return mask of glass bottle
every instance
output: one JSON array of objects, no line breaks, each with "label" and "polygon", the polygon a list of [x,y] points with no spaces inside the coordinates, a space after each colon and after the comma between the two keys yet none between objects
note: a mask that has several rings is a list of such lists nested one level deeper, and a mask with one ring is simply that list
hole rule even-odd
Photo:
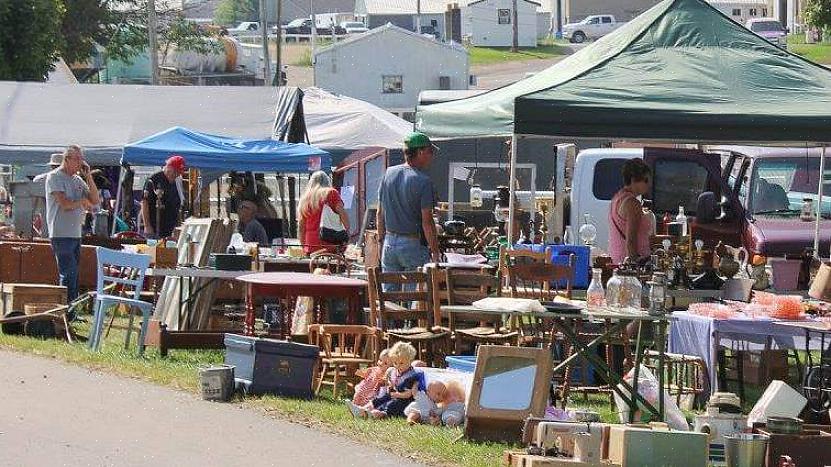
[{"label": "glass bottle", "polygon": [[635,272],[627,271],[621,274],[621,281],[618,306],[624,311],[629,312],[637,312],[641,310],[641,305],[643,288]]},{"label": "glass bottle", "polygon": [[602,269],[598,268],[592,268],[592,280],[586,292],[587,304],[590,309],[603,307],[605,304],[605,291],[602,282]]},{"label": "glass bottle", "polygon": [[613,275],[606,284],[606,290],[605,294],[607,306],[614,309],[618,309],[620,306],[621,278],[617,270],[614,270]]},{"label": "glass bottle", "polygon": [[597,235],[597,229],[592,220],[590,213],[584,213],[584,222],[581,226],[578,232],[580,238],[584,245],[591,246],[596,239]]},{"label": "glass bottle", "polygon": [[800,219],[804,221],[814,221],[815,217],[814,202],[812,198],[805,198],[804,197],[800,215]]},{"label": "glass bottle", "polygon": [[679,206],[677,215],[675,221],[681,224],[682,232],[681,236],[687,236],[688,232],[687,216],[685,214],[683,206]]},{"label": "glass bottle", "polygon": [[470,206],[473,208],[478,208],[482,207],[483,203],[483,199],[481,186],[478,184],[473,184],[470,189]]}]

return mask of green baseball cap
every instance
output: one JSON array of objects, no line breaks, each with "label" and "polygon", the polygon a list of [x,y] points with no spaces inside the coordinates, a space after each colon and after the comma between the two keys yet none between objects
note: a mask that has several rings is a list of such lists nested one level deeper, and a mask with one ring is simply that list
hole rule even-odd
[{"label": "green baseball cap", "polygon": [[423,133],[419,132],[412,132],[405,138],[404,143],[406,149],[414,150],[431,146],[436,149],[436,146],[432,144],[428,136]]}]

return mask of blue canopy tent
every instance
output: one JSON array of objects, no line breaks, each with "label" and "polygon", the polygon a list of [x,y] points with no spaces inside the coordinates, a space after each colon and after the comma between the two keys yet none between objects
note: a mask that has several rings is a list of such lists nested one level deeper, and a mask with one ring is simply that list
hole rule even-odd
[{"label": "blue canopy tent", "polygon": [[[121,161],[122,166],[163,166],[167,158],[174,154],[183,155],[189,168],[199,169],[203,184],[209,183],[224,174],[232,171],[247,172],[307,173],[319,170],[331,171],[331,157],[329,153],[309,145],[290,143],[268,139],[257,140],[237,138],[200,133],[181,127],[173,127],[133,143],[124,146]],[[118,210],[122,196],[120,183],[116,203]]]}]

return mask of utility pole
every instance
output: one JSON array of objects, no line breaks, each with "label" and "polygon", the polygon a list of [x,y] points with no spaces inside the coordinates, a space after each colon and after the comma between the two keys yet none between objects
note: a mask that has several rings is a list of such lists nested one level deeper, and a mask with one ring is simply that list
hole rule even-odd
[{"label": "utility pole", "polygon": [[512,0],[512,41],[511,52],[516,53],[518,50],[518,25],[517,0]]},{"label": "utility pole", "polygon": [[259,15],[263,52],[264,82],[264,86],[271,86],[271,73],[270,56],[268,34],[268,27],[266,3],[266,0],[259,0]]},{"label": "utility pole", "polygon": [[416,23],[416,31],[419,35],[420,34],[422,33],[421,16],[421,0],[417,0],[416,3],[417,8]]},{"label": "utility pole", "polygon": [[313,61],[316,51],[317,41],[316,20],[316,16],[314,8],[314,0],[310,0],[310,9],[311,27],[310,31],[311,37],[311,56]]},{"label": "utility pole", "polygon": [[275,66],[276,70],[272,84],[273,85],[278,86],[282,85],[282,39],[282,0],[276,0],[276,5],[277,9],[276,14],[277,29],[276,40],[276,61]]},{"label": "utility pole", "polygon": [[158,66],[157,23],[155,0],[147,0],[147,18],[148,40],[148,50],[150,61],[150,85],[158,85]]}]

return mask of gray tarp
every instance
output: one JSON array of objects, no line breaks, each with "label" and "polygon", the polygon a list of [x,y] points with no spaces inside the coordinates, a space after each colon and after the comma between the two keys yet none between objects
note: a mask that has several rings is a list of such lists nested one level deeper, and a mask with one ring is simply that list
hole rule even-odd
[{"label": "gray tarp", "polygon": [[[0,81],[0,164],[37,164],[47,162],[50,154],[72,143],[81,144],[86,150],[88,159],[94,164],[119,164],[123,146],[175,126],[184,126],[204,133],[230,135],[240,138],[265,138],[271,134],[277,100],[276,89],[270,87],[101,85],[97,84],[60,85]],[[308,98],[304,103],[311,144],[327,151],[356,149],[369,146],[399,147],[411,125],[386,111],[354,99],[336,97],[329,94],[317,99]],[[307,96],[315,94],[314,90],[309,90]]]}]

